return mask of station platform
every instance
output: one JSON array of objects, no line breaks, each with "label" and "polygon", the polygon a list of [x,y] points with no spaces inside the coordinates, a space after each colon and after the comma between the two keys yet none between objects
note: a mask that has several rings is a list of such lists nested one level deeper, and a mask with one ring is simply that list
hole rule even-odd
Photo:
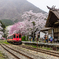
[{"label": "station platform", "polygon": [[22,43],[27,44],[33,45],[37,45],[38,43],[38,46],[42,46],[53,47],[58,47],[59,49],[59,43],[49,43],[37,42],[39,43],[35,42],[25,41],[22,41]]}]

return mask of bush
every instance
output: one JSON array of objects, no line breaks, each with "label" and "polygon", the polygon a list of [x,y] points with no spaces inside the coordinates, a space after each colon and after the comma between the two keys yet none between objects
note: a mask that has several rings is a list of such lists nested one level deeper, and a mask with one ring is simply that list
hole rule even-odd
[{"label": "bush", "polygon": [[22,41],[27,41],[25,40],[26,38],[24,35],[22,38]]},{"label": "bush", "polygon": [[26,40],[26,36],[23,36],[22,38],[22,42],[23,41],[28,41],[28,37],[27,35],[27,40]]}]

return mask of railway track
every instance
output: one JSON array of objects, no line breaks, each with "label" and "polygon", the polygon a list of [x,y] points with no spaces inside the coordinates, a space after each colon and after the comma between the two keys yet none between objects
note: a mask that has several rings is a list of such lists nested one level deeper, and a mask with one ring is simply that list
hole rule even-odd
[{"label": "railway track", "polygon": [[[15,53],[12,52],[13,51],[19,54],[20,54],[25,57],[25,59],[33,59],[33,58],[22,53],[20,51],[18,51],[10,47],[9,47],[8,46],[4,44],[2,45],[0,43],[1,47],[3,47],[6,51],[8,51],[11,55],[13,55],[16,59],[23,59],[19,57],[21,55],[17,56]],[[11,52],[10,50],[12,50]],[[9,50],[9,49],[11,49]]]},{"label": "railway track", "polygon": [[23,45],[20,47],[24,48],[35,51],[43,53],[50,55],[57,57],[59,57],[59,52],[54,51],[50,50],[52,51],[46,50],[44,50],[39,48],[35,48]]},{"label": "railway track", "polygon": [[[14,47],[14,49],[16,49],[21,51],[24,52],[26,55],[31,56],[33,59],[45,59],[44,57],[39,56],[35,55],[29,52],[28,50],[26,51],[26,50],[22,49],[22,47],[19,48],[17,45],[16,46],[14,45],[11,46]],[[8,46],[11,47],[10,45],[6,45]],[[21,48],[21,49],[20,49]]]}]

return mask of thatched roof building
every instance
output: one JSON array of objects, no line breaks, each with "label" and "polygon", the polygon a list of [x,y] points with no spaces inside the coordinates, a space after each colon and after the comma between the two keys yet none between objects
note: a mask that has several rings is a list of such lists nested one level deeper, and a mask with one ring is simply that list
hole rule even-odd
[{"label": "thatched roof building", "polygon": [[40,30],[43,31],[48,31],[48,35],[53,35],[51,36],[55,39],[56,38],[58,42],[59,40],[59,9],[55,9],[55,7],[52,8],[48,7],[49,11],[48,17],[46,23],[45,27],[47,27],[47,28]]}]

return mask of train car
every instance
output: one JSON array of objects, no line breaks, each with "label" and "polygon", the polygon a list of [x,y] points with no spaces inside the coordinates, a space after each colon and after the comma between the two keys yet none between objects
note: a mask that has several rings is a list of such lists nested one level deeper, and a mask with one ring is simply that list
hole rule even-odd
[{"label": "train car", "polygon": [[13,35],[9,35],[7,38],[7,42],[15,44],[22,44],[22,41],[21,36],[23,35],[19,34],[11,34]]}]

